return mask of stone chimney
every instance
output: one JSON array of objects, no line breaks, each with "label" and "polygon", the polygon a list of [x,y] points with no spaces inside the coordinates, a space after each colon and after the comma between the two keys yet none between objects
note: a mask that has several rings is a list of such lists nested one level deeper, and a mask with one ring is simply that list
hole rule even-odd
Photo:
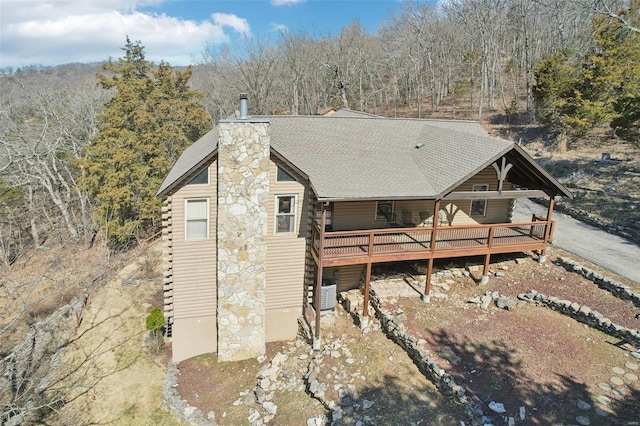
[{"label": "stone chimney", "polygon": [[241,94],[241,113],[238,119],[220,120],[218,127],[218,204],[217,227],[217,295],[218,361],[233,361],[254,358],[265,353],[265,299],[268,202],[269,192],[269,153],[270,139],[268,131],[269,120],[249,117],[246,94]]}]

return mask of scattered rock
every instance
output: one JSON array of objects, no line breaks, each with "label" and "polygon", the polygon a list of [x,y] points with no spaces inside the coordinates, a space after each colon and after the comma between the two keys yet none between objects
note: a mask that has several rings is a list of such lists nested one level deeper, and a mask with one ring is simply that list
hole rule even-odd
[{"label": "scattered rock", "polygon": [[463,359],[454,353],[450,347],[446,346],[445,346],[440,350],[439,354],[443,359],[447,360],[450,364],[455,365],[456,365]]},{"label": "scattered rock", "polygon": [[277,405],[271,402],[265,402],[262,406],[268,414],[273,415],[275,415],[277,411]]},{"label": "scattered rock", "polygon": [[255,396],[258,403],[258,404],[262,404],[265,400],[266,396],[265,392],[263,388],[259,386],[257,386],[254,391]]},{"label": "scattered rock", "polygon": [[576,418],[576,422],[580,425],[587,426],[591,424],[589,418],[585,416],[577,416]]},{"label": "scattered rock", "polygon": [[375,403],[374,401],[370,401],[365,399],[363,402],[363,410],[367,410],[372,407]]},{"label": "scattered rock", "polygon": [[489,408],[496,413],[501,414],[505,413],[507,411],[502,403],[498,403],[494,401],[491,401],[488,405]]},{"label": "scattered rock", "polygon": [[496,301],[496,306],[501,309],[511,310],[515,308],[517,304],[518,303],[514,300],[510,299],[506,297],[500,296]]},{"label": "scattered rock", "polygon": [[614,376],[610,378],[611,383],[612,383],[615,385],[620,386],[624,384],[624,380],[617,376]]},{"label": "scattered rock", "polygon": [[613,392],[616,396],[623,397],[626,395],[626,392],[623,390],[619,388],[612,388],[612,394]]},{"label": "scattered rock", "polygon": [[255,424],[253,423],[257,422],[260,417],[260,413],[256,410],[252,408],[251,408],[249,412],[249,415],[247,419],[248,420],[250,424]]},{"label": "scattered rock", "polygon": [[616,375],[624,375],[625,371],[625,370],[619,367],[613,367],[612,370]]},{"label": "scattered rock", "polygon": [[492,300],[491,296],[489,295],[485,295],[481,297],[481,309],[483,310],[487,310]]},{"label": "scattered rock", "polygon": [[584,401],[580,400],[577,403],[577,407],[582,410],[587,411],[591,409],[591,405]]}]

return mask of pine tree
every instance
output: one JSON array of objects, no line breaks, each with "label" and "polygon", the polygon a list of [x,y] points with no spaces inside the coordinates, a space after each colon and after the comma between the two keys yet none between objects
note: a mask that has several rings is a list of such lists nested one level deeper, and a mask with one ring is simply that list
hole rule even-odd
[{"label": "pine tree", "polygon": [[151,234],[159,229],[160,223],[161,202],[153,196],[173,162],[188,145],[199,138],[211,125],[210,119],[200,101],[203,95],[189,88],[188,81],[191,76],[191,68],[180,73],[164,61],[154,70],[153,64],[145,59],[144,48],[139,41],[133,44],[127,36],[124,57],[115,62],[110,60],[102,67],[110,75],[99,75],[99,85],[115,92],[98,121],[98,132],[87,148],[82,163],[85,169],[84,185],[92,196],[96,205],[96,218],[109,241],[118,248]]},{"label": "pine tree", "polygon": [[538,116],[544,124],[551,126],[555,130],[564,130],[571,129],[576,136],[582,136],[595,127],[609,125],[619,137],[635,143],[640,147],[640,30],[640,0],[632,0],[628,9],[622,10],[614,19],[607,15],[601,15],[593,21],[594,39],[594,47],[591,53],[581,58],[580,64],[572,61],[571,56],[565,53],[549,57],[539,63],[535,70],[537,83],[534,89]]},{"label": "pine tree", "polygon": [[633,142],[640,148],[640,30],[640,0],[632,0],[628,9],[623,10],[620,14],[620,19],[609,25],[601,21],[596,34],[597,45],[602,49],[603,66],[610,87],[609,94],[613,116],[610,125],[618,136],[628,141]]}]

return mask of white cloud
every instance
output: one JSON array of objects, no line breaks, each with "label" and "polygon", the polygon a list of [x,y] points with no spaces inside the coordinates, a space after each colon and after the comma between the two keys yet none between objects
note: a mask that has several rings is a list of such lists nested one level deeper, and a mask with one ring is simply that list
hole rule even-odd
[{"label": "white cloud", "polygon": [[11,66],[16,67],[34,64],[51,65],[73,62],[99,62],[111,57],[116,58],[121,56],[127,34],[132,41],[140,40],[144,46],[147,59],[156,62],[164,60],[173,65],[185,65],[191,63],[193,57],[200,53],[206,44],[224,43],[231,39],[227,29],[246,36],[251,35],[250,27],[246,19],[226,14],[213,14],[210,19],[201,21],[187,20],[162,14],[147,13],[139,10],[143,6],[161,4],[161,0],[101,0],[97,1],[77,0],[70,1],[10,0],[0,0],[0,40],[0,68]]},{"label": "white cloud", "polygon": [[271,4],[276,7],[281,6],[287,6],[302,3],[306,0],[271,0]]},{"label": "white cloud", "polygon": [[289,28],[284,24],[279,24],[271,21],[270,26],[272,30],[272,31],[280,33],[287,33],[289,32]]},{"label": "white cloud", "polygon": [[231,28],[235,31],[242,34],[247,37],[250,36],[250,27],[247,20],[232,14],[218,13],[213,13],[212,16],[214,23],[222,27],[226,26]]}]

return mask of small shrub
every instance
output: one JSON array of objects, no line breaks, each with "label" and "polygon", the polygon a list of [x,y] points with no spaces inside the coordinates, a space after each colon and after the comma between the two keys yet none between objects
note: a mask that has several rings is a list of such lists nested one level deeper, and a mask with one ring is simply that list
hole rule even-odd
[{"label": "small shrub", "polygon": [[152,354],[159,354],[164,347],[164,339],[163,335],[164,317],[160,308],[154,307],[146,318],[147,338],[147,347]]},{"label": "small shrub", "polygon": [[155,331],[161,329],[164,324],[164,317],[162,312],[159,307],[154,307],[146,318],[146,328],[151,331]]}]

